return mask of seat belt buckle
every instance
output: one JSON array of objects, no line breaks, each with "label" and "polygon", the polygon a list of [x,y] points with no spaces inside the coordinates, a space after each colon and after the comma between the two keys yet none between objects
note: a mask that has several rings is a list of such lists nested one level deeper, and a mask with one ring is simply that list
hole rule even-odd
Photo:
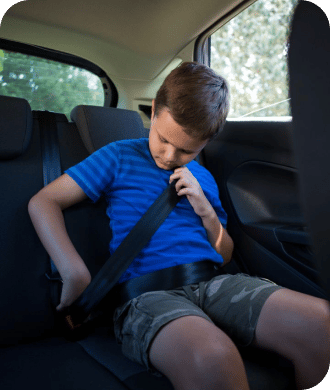
[{"label": "seat belt buckle", "polygon": [[64,309],[62,313],[63,317],[64,323],[67,329],[71,332],[75,331],[76,330],[82,326],[82,323],[78,323],[74,321],[74,319],[71,314],[69,308],[65,309]]},{"label": "seat belt buckle", "polygon": [[78,341],[87,337],[89,332],[85,330],[81,323],[76,323],[70,312],[70,308],[67,308],[58,313],[58,325],[64,338],[68,340],[73,342]]},{"label": "seat belt buckle", "polygon": [[74,312],[71,307],[66,307],[66,308],[57,313],[58,317],[59,325],[62,329],[63,333],[63,336],[67,339],[71,341],[77,341],[86,338],[90,334],[93,327],[90,320],[92,316],[91,314],[85,319],[81,321],[77,315],[74,315]]}]

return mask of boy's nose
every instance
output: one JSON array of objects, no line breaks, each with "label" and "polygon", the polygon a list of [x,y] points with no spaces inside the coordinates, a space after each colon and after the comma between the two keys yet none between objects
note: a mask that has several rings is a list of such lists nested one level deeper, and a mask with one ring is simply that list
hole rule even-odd
[{"label": "boy's nose", "polygon": [[164,155],[166,163],[172,163],[176,161],[176,155],[177,153],[175,148],[167,148]]}]

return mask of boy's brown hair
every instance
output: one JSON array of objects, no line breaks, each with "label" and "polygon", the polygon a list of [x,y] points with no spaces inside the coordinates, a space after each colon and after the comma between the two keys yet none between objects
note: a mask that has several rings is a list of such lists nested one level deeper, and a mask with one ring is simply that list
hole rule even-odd
[{"label": "boy's brown hair", "polygon": [[167,109],[176,123],[180,125],[187,134],[201,141],[210,140],[216,137],[223,128],[229,109],[229,89],[226,80],[206,65],[201,64],[197,62],[184,62],[167,76],[157,93],[155,100],[155,110],[154,115],[158,116],[163,109]]}]

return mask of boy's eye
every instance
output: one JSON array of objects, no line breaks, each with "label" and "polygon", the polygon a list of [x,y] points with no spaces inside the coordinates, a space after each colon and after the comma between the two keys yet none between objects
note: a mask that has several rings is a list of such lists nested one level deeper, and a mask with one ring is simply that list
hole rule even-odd
[{"label": "boy's eye", "polygon": [[[191,154],[194,153],[189,151],[183,150],[180,149],[181,152],[185,154]],[[159,136],[160,141],[163,143],[167,143],[167,141],[161,137]]]},{"label": "boy's eye", "polygon": [[161,142],[166,143],[166,140],[160,137]]}]

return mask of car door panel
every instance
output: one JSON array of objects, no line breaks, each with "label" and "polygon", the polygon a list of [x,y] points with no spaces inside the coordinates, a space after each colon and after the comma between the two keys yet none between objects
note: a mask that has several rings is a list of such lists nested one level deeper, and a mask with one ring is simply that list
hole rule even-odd
[{"label": "car door panel", "polygon": [[228,231],[235,243],[234,257],[243,272],[268,278],[279,284],[292,289],[324,298],[324,293],[319,285],[317,272],[314,267],[312,247],[300,202],[298,175],[295,165],[292,141],[292,129],[291,122],[270,122],[269,121],[228,121],[223,131],[216,139],[206,146],[201,157],[206,168],[210,170],[217,182],[222,203],[228,215]]}]

